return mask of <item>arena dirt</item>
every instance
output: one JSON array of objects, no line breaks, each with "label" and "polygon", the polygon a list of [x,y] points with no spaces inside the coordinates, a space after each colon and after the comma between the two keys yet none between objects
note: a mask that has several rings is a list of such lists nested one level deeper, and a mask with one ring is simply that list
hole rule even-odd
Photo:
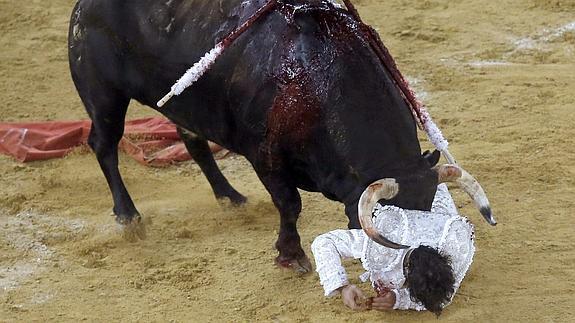
[{"label": "arena dirt", "polygon": [[[163,169],[145,168],[121,154],[121,171],[134,200],[148,223],[148,239],[134,244],[122,240],[111,216],[111,197],[94,156],[84,148],[63,159],[22,165],[5,156],[0,158],[0,321],[236,321],[438,321],[429,313],[401,312],[352,312],[344,307],[339,298],[324,299],[316,273],[300,276],[274,267],[272,246],[277,235],[278,213],[248,164],[238,156],[218,162],[232,183],[251,200],[245,208],[235,209],[218,205],[197,166],[187,162]],[[441,315],[441,321],[503,321],[564,322],[573,320],[575,301],[575,280],[573,240],[575,201],[575,132],[575,0],[476,1],[420,0],[355,1],[364,19],[378,29],[404,74],[409,76],[450,142],[453,154],[485,186],[500,224],[495,229],[484,223],[467,198],[458,192],[454,194],[462,212],[476,224],[477,251],[474,263],[452,305]],[[0,0],[0,121],[61,120],[87,118],[69,76],[66,52],[66,31],[73,0]],[[315,235],[347,225],[342,206],[315,194],[304,193],[299,228],[306,251]],[[150,110],[134,104],[130,110],[130,118],[153,114]],[[361,272],[360,264],[354,261],[347,264],[353,283]]]}]

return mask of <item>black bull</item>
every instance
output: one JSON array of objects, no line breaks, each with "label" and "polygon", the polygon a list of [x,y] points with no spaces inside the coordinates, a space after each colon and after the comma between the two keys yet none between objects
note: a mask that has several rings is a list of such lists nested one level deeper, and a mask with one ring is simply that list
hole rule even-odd
[{"label": "black bull", "polygon": [[[439,181],[433,168],[439,154],[422,155],[412,114],[381,62],[358,30],[358,22],[346,11],[325,2],[292,0],[281,2],[238,39],[197,83],[170,101],[159,111],[176,124],[190,154],[202,169],[218,199],[227,198],[234,204],[242,204],[247,200],[230,185],[215,163],[205,140],[210,140],[246,157],[270,194],[281,216],[279,236],[276,244],[279,264],[309,271],[310,265],[301,246],[296,224],[301,208],[299,189],[323,193],[327,197],[344,203],[350,228],[359,228],[357,203],[361,194],[370,183],[381,178],[395,178],[401,189],[398,196],[386,202],[403,208],[429,210]],[[126,111],[131,98],[152,107],[183,73],[218,42],[264,5],[264,1],[168,0],[79,0],[72,14],[69,35],[69,57],[72,76],[80,96],[93,123],[89,139],[112,193],[117,221],[129,227],[138,227],[140,216],[119,174],[117,149],[123,130]]]}]

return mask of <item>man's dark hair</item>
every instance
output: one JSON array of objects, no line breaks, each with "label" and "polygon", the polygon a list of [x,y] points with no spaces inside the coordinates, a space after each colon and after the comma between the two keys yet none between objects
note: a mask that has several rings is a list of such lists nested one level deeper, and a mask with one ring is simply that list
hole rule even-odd
[{"label": "man's dark hair", "polygon": [[408,260],[406,284],[413,301],[419,301],[430,311],[439,316],[444,306],[450,301],[454,291],[454,284],[455,280],[449,257],[440,254],[436,249],[426,246],[420,246],[414,249]]}]

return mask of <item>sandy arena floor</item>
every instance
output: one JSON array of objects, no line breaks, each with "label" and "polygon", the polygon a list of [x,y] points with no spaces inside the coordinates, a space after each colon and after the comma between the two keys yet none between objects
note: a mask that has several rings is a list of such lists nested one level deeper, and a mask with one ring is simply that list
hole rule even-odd
[{"label": "sandy arena floor", "polygon": [[[176,322],[301,321],[423,321],[438,322],[432,314],[409,312],[353,312],[342,305],[340,298],[325,299],[316,273],[301,277],[273,266],[279,217],[268,196],[247,163],[238,156],[219,161],[230,181],[251,200],[245,209],[231,210],[219,207],[197,166],[189,162],[163,169],[145,168],[122,154],[121,171],[138,208],[150,222],[147,240],[136,243],[123,242],[110,215],[112,200],[93,153],[81,149],[66,158],[23,165],[0,155],[0,321],[172,321]],[[477,250],[475,261],[452,305],[441,315],[441,321],[518,322],[565,322],[575,320],[575,254],[573,241],[575,202],[575,0],[486,0],[464,1],[432,0],[355,0],[364,19],[378,29],[404,73],[409,76],[450,141],[454,155],[485,186],[500,224],[494,229],[483,222],[467,198],[457,191],[456,198],[462,213],[468,215],[476,224]],[[87,118],[70,79],[67,65],[66,30],[74,0],[0,0],[0,121],[63,120]],[[304,207],[299,225],[305,250],[317,234],[347,225],[342,206],[315,194],[303,193]],[[151,110],[134,104],[130,110],[130,118],[150,115]],[[348,265],[354,283],[362,268],[357,261]]]}]

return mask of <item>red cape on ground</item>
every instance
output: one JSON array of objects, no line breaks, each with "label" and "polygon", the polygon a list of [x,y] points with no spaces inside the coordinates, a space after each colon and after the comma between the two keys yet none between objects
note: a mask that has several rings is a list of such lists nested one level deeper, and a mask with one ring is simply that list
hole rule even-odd
[{"label": "red cape on ground", "polygon": [[[76,147],[86,144],[91,125],[91,121],[55,121],[51,122],[17,123],[0,123],[0,153],[12,156],[19,161],[24,162],[63,157]],[[159,117],[143,118],[126,122],[124,135],[120,142],[120,148],[142,164],[150,166],[165,166],[175,162],[190,160],[191,158],[176,131],[175,125],[166,119]],[[209,143],[213,153],[218,153],[219,158],[224,156],[229,152],[215,144]]]}]

